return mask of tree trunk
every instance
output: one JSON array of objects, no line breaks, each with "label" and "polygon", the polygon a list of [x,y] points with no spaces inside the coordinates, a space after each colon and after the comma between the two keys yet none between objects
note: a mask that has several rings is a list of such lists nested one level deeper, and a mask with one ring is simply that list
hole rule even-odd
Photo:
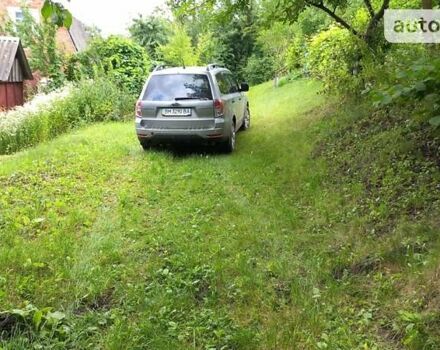
[{"label": "tree trunk", "polygon": [[432,0],[422,0],[422,8],[425,9],[431,9],[433,8],[433,4]]},{"label": "tree trunk", "polygon": [[379,10],[370,21],[370,23],[369,23],[365,34],[364,39],[368,46],[372,47],[373,36],[375,31],[377,28],[379,23],[382,19],[384,16],[385,10],[389,9],[390,0],[383,0],[382,6]]}]

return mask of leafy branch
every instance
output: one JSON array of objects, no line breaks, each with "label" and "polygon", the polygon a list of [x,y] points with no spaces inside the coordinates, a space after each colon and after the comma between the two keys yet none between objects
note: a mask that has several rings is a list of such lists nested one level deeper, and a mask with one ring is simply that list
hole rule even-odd
[{"label": "leafy branch", "polygon": [[51,0],[45,0],[45,1],[41,10],[41,14],[45,21],[50,21],[54,24],[59,27],[63,27],[70,28],[73,20],[73,17],[69,10],[66,9],[61,3]]},{"label": "leafy branch", "polygon": [[322,0],[318,2],[309,0],[305,0],[306,6],[310,6],[320,10],[324,12],[328,15],[339,24],[346,29],[356,36],[363,40],[371,47],[372,43],[373,35],[380,22],[384,15],[386,9],[389,8],[390,0],[384,0],[379,10],[376,13],[372,4],[370,0],[363,0],[364,5],[366,8],[370,16],[370,20],[366,30],[363,34],[359,33],[357,29],[336,13],[337,5],[333,10],[326,6]]},{"label": "leafy branch", "polygon": [[336,6],[334,10],[332,10],[324,5],[323,0],[318,3],[311,1],[307,0],[304,2],[310,6],[312,6],[318,9],[323,11],[331,17],[338,23],[348,30],[353,34],[358,37],[360,36],[357,30],[351,25],[341,17],[336,14],[336,10],[337,8]]}]

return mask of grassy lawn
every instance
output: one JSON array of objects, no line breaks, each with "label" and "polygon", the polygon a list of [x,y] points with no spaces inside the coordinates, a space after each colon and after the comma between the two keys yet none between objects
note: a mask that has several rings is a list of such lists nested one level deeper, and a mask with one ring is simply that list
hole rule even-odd
[{"label": "grassy lawn", "polygon": [[[184,151],[157,148],[144,153],[139,146],[131,123],[103,124],[85,128],[19,154],[0,157],[0,310],[10,311],[0,315],[4,333],[0,340],[0,348],[11,349],[29,348],[184,349],[399,349],[406,334],[397,339],[389,334],[404,302],[396,304],[403,281],[402,274],[419,275],[413,255],[379,270],[368,267],[376,262],[368,252],[375,249],[385,254],[398,239],[382,239],[362,233],[363,220],[352,211],[355,198],[362,195],[358,185],[334,186],[328,180],[328,163],[312,155],[319,134],[326,124],[321,119],[324,96],[316,94],[320,85],[306,80],[300,80],[275,90],[270,83],[257,86],[250,92],[252,128],[238,135],[238,149],[233,155],[219,155],[205,149]],[[419,238],[432,234],[432,229],[421,223],[401,222],[399,231],[418,230]],[[408,313],[396,326],[418,329],[417,314]],[[354,265],[341,269],[347,261],[354,261]],[[339,271],[354,272],[348,277]]]}]

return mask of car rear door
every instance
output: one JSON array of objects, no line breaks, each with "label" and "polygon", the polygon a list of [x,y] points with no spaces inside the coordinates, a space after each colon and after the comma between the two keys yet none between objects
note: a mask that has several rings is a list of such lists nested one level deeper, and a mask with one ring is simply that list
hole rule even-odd
[{"label": "car rear door", "polygon": [[236,80],[232,74],[231,73],[227,73],[227,77],[230,82],[231,87],[231,91],[234,95],[234,100],[236,112],[237,124],[241,125],[243,121],[245,109],[245,102],[246,102],[242,92],[240,92],[239,86]]},{"label": "car rear door", "polygon": [[[223,71],[216,74],[216,79],[221,95],[223,101],[225,105],[225,114],[231,121],[233,116],[236,116],[236,118],[241,118],[237,115],[238,111],[237,108],[238,104],[237,102],[238,98],[236,89],[233,87],[231,79],[229,79],[227,71]],[[237,126],[239,121],[237,119]]]}]

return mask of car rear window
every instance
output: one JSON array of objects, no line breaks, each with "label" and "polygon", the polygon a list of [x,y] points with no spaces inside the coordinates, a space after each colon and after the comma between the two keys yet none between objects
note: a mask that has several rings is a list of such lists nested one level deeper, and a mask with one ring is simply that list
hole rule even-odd
[{"label": "car rear window", "polygon": [[150,79],[146,90],[143,97],[143,100],[150,101],[169,101],[181,99],[207,99],[212,100],[212,95],[209,81],[207,76],[203,74],[166,74],[164,75],[153,75]]}]

